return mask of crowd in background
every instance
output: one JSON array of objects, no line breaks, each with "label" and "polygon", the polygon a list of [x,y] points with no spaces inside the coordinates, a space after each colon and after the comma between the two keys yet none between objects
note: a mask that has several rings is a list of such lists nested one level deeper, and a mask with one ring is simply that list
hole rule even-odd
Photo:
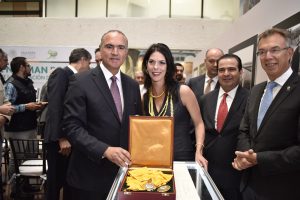
[{"label": "crowd in background", "polygon": [[[110,30],[103,35],[99,47],[95,51],[96,67],[90,70],[91,55],[86,49],[80,48],[75,49],[70,53],[68,66],[53,71],[44,87],[42,102],[36,102],[36,93],[30,75],[30,65],[25,57],[14,57],[10,63],[12,76],[5,81],[0,72],[0,116],[1,137],[26,139],[37,138],[37,122],[38,112],[47,108],[42,134],[47,152],[48,167],[46,189],[46,200],[59,200],[62,187],[64,200],[87,200],[106,199],[119,167],[131,166],[131,158],[128,149],[128,135],[129,115],[162,116],[174,117],[174,144],[173,161],[195,161],[208,171],[224,198],[229,200],[280,199],[300,199],[300,193],[297,186],[300,177],[300,76],[292,70],[291,61],[293,54],[289,33],[284,30],[272,28],[259,35],[257,54],[268,80],[255,86],[249,91],[240,85],[243,69],[241,58],[234,54],[225,54],[220,48],[211,48],[206,51],[204,63],[206,68],[206,73],[186,81],[182,64],[174,62],[172,54],[168,46],[162,43],[151,44],[144,56],[141,70],[135,72],[134,79],[119,71],[128,54],[128,40],[125,34],[118,30]],[[8,66],[7,54],[0,48],[0,71]],[[9,177],[14,173],[10,166]]]}]

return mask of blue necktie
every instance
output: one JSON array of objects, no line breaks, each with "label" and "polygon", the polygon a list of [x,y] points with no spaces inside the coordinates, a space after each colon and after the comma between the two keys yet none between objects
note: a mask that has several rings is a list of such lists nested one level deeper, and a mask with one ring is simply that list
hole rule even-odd
[{"label": "blue necktie", "polygon": [[277,86],[277,83],[272,81],[267,84],[266,89],[265,95],[263,97],[261,101],[261,103],[258,115],[257,122],[257,128],[259,128],[264,117],[273,99],[273,88]]}]

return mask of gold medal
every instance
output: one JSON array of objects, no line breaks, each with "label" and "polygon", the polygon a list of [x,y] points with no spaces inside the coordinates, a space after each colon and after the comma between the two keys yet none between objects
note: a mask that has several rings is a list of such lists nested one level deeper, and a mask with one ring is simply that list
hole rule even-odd
[{"label": "gold medal", "polygon": [[156,190],[159,192],[165,192],[169,191],[171,187],[168,185],[164,185],[160,187]]}]

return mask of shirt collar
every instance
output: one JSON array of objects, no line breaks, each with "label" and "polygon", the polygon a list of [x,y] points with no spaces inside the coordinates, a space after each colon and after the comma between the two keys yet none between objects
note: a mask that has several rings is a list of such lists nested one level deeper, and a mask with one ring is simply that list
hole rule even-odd
[{"label": "shirt collar", "polygon": [[[233,99],[234,98],[236,93],[239,86],[238,84],[237,86],[228,92],[227,91],[228,96]],[[224,93],[226,93],[223,89],[224,88],[220,87],[219,92],[218,98],[222,98]]]},{"label": "shirt collar", "polygon": [[[100,66],[101,70],[102,70],[106,80],[111,80],[111,78],[113,75],[103,64],[101,61]],[[116,75],[115,75],[117,78],[117,80],[121,81],[121,76],[120,69]]]},{"label": "shirt collar", "polygon": [[68,68],[75,74],[79,72],[71,65],[68,65]]},{"label": "shirt collar", "polygon": [[[281,86],[281,88],[284,84],[286,82],[293,72],[293,71],[290,66],[287,71],[286,69],[286,72],[285,72],[280,76],[276,79],[273,81],[275,82]],[[269,78],[268,81],[269,82],[270,82]]]},{"label": "shirt collar", "polygon": [[[218,76],[216,76],[212,78],[213,82],[217,83],[218,81]],[[205,82],[206,82],[210,79],[211,79],[207,74],[206,72],[205,77]]]}]

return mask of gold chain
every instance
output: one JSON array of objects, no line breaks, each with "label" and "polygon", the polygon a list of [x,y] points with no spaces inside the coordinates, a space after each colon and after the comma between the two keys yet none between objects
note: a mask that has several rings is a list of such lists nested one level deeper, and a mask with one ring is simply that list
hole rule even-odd
[{"label": "gold chain", "polygon": [[157,114],[159,115],[155,115],[154,110],[154,101],[150,91],[149,99],[148,108],[150,116],[165,116],[168,108],[169,102],[170,100],[170,106],[171,116],[173,116],[173,107],[172,94],[171,96],[168,92],[167,98],[163,107],[159,113]]},{"label": "gold chain", "polygon": [[165,91],[163,91],[160,95],[156,95],[158,96],[153,95],[152,90],[152,88],[150,88],[150,93],[149,93],[152,98],[158,98],[162,96],[164,93],[165,95]]}]

